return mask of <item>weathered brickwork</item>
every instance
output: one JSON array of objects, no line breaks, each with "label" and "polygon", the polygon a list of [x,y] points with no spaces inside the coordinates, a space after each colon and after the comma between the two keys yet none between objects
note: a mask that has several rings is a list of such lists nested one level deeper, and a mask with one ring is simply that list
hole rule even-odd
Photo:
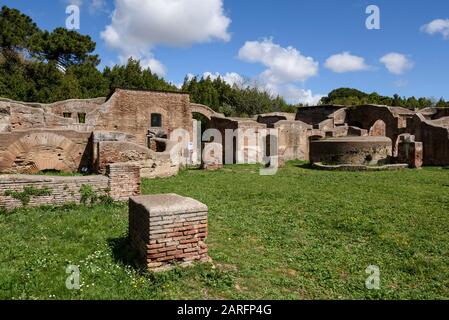
[{"label": "weathered brickwork", "polygon": [[118,141],[120,142],[112,141],[104,141],[98,143],[98,148],[97,159],[98,169],[97,169],[99,173],[105,173],[107,165],[115,163],[130,162],[134,162],[142,160],[155,159],[155,153],[149,149],[134,143],[126,142]]},{"label": "weathered brickwork", "polygon": [[182,265],[188,265],[195,261],[209,262],[208,249],[205,242],[208,232],[208,210],[207,206],[193,199],[184,197],[174,194],[166,194],[162,195],[155,195],[134,197],[129,200],[129,236],[131,245],[138,255],[140,264],[144,264],[151,271],[163,271],[172,268],[175,263]]},{"label": "weathered brickwork", "polygon": [[44,205],[61,205],[72,202],[80,204],[81,196],[80,190],[83,185],[89,185],[98,196],[102,195],[106,195],[109,187],[109,179],[104,176],[68,177],[56,176],[52,177],[46,176],[20,175],[2,175],[0,178],[0,208],[5,209],[11,209],[18,208],[23,206],[21,201],[10,196],[5,195],[8,191],[23,192],[25,187],[32,187],[36,189],[48,189],[50,195],[38,196],[31,196],[28,206],[32,207]]},{"label": "weathered brickwork", "polygon": [[90,133],[68,130],[31,129],[29,130],[21,130],[8,134],[0,133],[0,172],[7,173],[19,173],[28,174],[46,170],[58,170],[68,172],[74,172],[78,171],[83,167],[90,167],[91,159],[91,154]]},{"label": "weathered brickwork", "polygon": [[[310,160],[310,141],[329,138],[376,136],[389,138],[392,142],[392,162],[397,160],[399,149],[399,137],[404,134],[414,134],[417,142],[422,142],[423,165],[449,165],[449,111],[437,107],[416,111],[404,108],[375,105],[364,105],[349,107],[334,105],[325,105],[298,108],[297,113],[270,113],[258,115],[252,118],[228,118],[203,105],[190,103],[189,95],[184,93],[117,89],[107,98],[63,101],[51,104],[25,103],[0,98],[0,173],[35,173],[46,170],[54,170],[74,172],[87,170],[103,174],[108,163],[139,161],[141,165],[141,175],[151,177],[168,176],[176,173],[179,165],[198,162],[200,148],[187,151],[187,145],[198,137],[193,126],[192,113],[198,113],[209,119],[208,128],[216,128],[222,134],[215,139],[202,142],[217,142],[223,144],[223,163],[246,163],[267,162],[266,156],[277,156],[280,162],[291,160]],[[267,151],[275,144],[258,138],[266,135],[267,129],[272,129],[277,137],[277,150]],[[176,141],[179,136],[183,141],[178,150],[168,148],[168,143]],[[161,153],[172,157],[172,164],[160,157]],[[177,135],[181,131],[190,135],[189,139]],[[237,130],[226,136],[226,129]],[[253,131],[256,137],[254,142],[249,135]],[[204,168],[215,168],[207,164]]]},{"label": "weathered brickwork", "polygon": [[106,170],[109,181],[110,195],[114,200],[121,201],[126,201],[129,197],[133,196],[140,195],[141,191],[140,172],[140,168],[137,164],[131,163],[116,163],[108,165]]},{"label": "weathered brickwork", "polygon": [[[147,146],[147,136],[148,130],[169,135],[176,129],[183,129],[192,134],[192,116],[190,107],[189,94],[184,94],[142,91],[117,90],[112,97],[97,111],[97,119],[95,125],[95,130],[103,130],[124,132],[135,135],[137,139],[137,143],[143,146]],[[161,127],[153,127],[151,122],[152,114],[161,114]]]},{"label": "weathered brickwork", "polygon": [[67,203],[80,203],[81,199],[81,187],[84,185],[90,186],[97,196],[106,195],[111,196],[114,200],[125,201],[132,196],[140,195],[140,174],[139,167],[135,165],[118,163],[108,166],[108,176],[97,175],[93,176],[49,176],[27,175],[0,175],[0,208],[5,209],[13,209],[23,206],[22,202],[7,194],[10,192],[16,192],[23,193],[26,187],[31,187],[37,190],[48,190],[48,195],[34,196],[30,196],[30,202],[26,205],[32,207],[46,205],[61,205]]}]

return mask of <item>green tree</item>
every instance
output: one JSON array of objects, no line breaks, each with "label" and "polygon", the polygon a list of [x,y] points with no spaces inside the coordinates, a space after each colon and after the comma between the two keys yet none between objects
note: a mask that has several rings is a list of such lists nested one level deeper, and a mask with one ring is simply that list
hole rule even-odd
[{"label": "green tree", "polygon": [[442,97],[435,105],[435,107],[440,108],[445,108],[449,106],[449,105]]},{"label": "green tree", "polygon": [[21,13],[20,11],[3,6],[0,13],[0,48],[3,55],[10,55],[18,51],[28,50],[30,38],[39,32],[37,25],[33,22],[31,18]]},{"label": "green tree", "polygon": [[89,98],[105,96],[109,95],[109,82],[103,75],[95,66],[92,62],[86,62],[85,63],[74,65],[68,68],[66,74],[69,76],[74,76],[77,80],[80,94],[78,98]]},{"label": "green tree", "polygon": [[103,72],[103,76],[108,83],[111,90],[115,88],[142,89],[158,90],[179,91],[174,85],[170,84],[163,79],[152,73],[149,68],[145,69],[141,67],[140,61],[130,58],[126,65],[116,65],[112,68],[106,67]]},{"label": "green tree", "polygon": [[33,55],[42,61],[55,62],[66,69],[71,66],[88,62],[98,65],[100,62],[98,55],[92,54],[96,47],[96,43],[92,41],[90,36],[84,35],[72,30],[68,30],[64,28],[56,28],[52,33],[46,31],[34,34],[31,38],[30,43],[31,50]]}]

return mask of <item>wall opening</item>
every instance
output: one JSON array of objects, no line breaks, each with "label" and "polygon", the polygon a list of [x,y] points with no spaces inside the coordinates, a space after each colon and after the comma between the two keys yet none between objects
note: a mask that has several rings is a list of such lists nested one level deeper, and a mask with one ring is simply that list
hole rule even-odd
[{"label": "wall opening", "polygon": [[152,113],[151,116],[151,127],[154,128],[158,128],[162,127],[162,115],[159,113]]},{"label": "wall opening", "polygon": [[377,120],[370,129],[369,131],[369,135],[372,136],[386,136],[386,125],[384,121],[382,120]]},{"label": "wall opening", "polygon": [[78,122],[81,124],[85,124],[86,120],[86,113],[78,113]]}]

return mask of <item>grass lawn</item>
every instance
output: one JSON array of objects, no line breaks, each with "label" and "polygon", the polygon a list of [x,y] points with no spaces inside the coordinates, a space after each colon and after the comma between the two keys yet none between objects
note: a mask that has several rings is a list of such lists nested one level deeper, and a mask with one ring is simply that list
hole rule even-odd
[{"label": "grass lawn", "polygon": [[[194,170],[183,171],[177,177],[142,181],[145,194],[174,193],[195,198],[209,206],[209,251],[215,265],[202,265],[161,274],[149,274],[135,269],[130,262],[132,257],[127,245],[127,204],[99,205],[88,207],[69,205],[59,208],[22,209],[0,215],[0,299],[271,299],[449,299],[449,170],[438,168],[389,172],[332,172],[311,170],[299,162],[290,162],[274,176],[259,176],[257,166],[228,166],[217,172]],[[65,288],[66,266],[80,265],[82,290],[69,290]],[[370,264],[380,267],[381,290],[365,289],[366,269]]]}]

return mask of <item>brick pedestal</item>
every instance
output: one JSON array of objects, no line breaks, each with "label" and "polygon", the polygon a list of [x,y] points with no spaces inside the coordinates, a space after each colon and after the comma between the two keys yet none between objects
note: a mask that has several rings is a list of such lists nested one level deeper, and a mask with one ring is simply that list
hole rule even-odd
[{"label": "brick pedestal", "polygon": [[193,199],[173,194],[166,194],[162,195],[155,195],[132,197],[129,202],[129,235],[132,248],[139,254],[141,262],[145,264],[150,271],[164,271],[173,267],[175,263],[182,265],[188,265],[195,261],[209,262],[207,246],[205,242],[208,230],[208,210],[207,206]]}]

